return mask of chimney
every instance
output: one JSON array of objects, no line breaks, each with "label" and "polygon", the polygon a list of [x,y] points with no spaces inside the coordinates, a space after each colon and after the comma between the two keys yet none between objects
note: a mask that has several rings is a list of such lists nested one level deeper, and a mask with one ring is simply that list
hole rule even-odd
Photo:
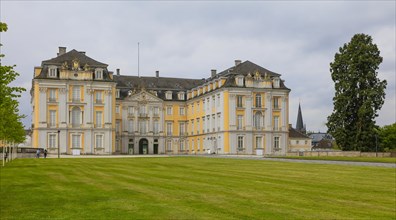
[{"label": "chimney", "polygon": [[159,71],[157,71],[159,70],[155,71],[157,79],[159,76]]},{"label": "chimney", "polygon": [[85,51],[79,51],[79,53],[85,55]]},{"label": "chimney", "polygon": [[216,69],[212,69],[211,72],[211,76],[212,78],[216,76],[216,71],[217,73]]},{"label": "chimney", "polygon": [[59,47],[59,53],[57,53],[57,57],[58,56],[62,55],[66,53],[66,47]]},{"label": "chimney", "polygon": [[118,75],[120,75],[120,69],[116,69],[117,76]]},{"label": "chimney", "polygon": [[235,66],[239,65],[240,63],[241,65],[241,60],[235,60]]}]

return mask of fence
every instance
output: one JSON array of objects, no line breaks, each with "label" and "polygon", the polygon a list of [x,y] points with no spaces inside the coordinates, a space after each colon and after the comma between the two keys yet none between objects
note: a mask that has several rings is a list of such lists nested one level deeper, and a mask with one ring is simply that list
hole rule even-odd
[{"label": "fence", "polygon": [[289,152],[285,155],[290,156],[333,156],[352,157],[396,157],[396,152],[370,152],[350,151],[304,151],[300,152]]},{"label": "fence", "polygon": [[1,147],[2,148],[0,152],[1,152],[2,167],[3,166],[5,166],[5,163],[11,162],[13,160],[17,158],[18,154],[17,149],[17,145],[15,144],[8,144],[8,143]]}]

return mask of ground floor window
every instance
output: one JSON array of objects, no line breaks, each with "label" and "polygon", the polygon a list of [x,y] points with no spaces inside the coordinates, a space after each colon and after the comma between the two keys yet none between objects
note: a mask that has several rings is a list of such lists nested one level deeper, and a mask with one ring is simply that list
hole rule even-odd
[{"label": "ground floor window", "polygon": [[184,147],[184,140],[181,140],[180,143],[180,151],[183,152],[185,148]]},{"label": "ground floor window", "polygon": [[56,145],[56,136],[58,135],[54,134],[49,134],[48,137],[48,148],[54,148],[58,147]]},{"label": "ground floor window", "polygon": [[274,137],[274,147],[275,149],[279,149],[280,145],[280,137]]},{"label": "ground floor window", "polygon": [[239,151],[243,150],[244,146],[244,140],[243,136],[238,136],[238,149]]},{"label": "ground floor window", "polygon": [[81,148],[81,135],[79,134],[73,134],[72,137],[72,148]]},{"label": "ground floor window", "polygon": [[262,137],[260,136],[261,137],[256,137],[256,148],[262,148]]},{"label": "ground floor window", "polygon": [[98,148],[103,148],[103,135],[101,134],[97,134],[95,137],[95,147]]},{"label": "ground floor window", "polygon": [[171,152],[172,150],[172,140],[167,140],[166,145],[166,150],[167,152]]}]

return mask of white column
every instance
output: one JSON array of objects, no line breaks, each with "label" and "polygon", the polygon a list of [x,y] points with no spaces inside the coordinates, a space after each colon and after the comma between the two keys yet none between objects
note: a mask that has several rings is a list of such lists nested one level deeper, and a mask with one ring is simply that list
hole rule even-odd
[{"label": "white column", "polygon": [[265,113],[265,118],[266,130],[271,130],[273,129],[272,122],[272,94],[268,92],[266,96],[266,103],[265,108],[266,106],[267,110]]},{"label": "white column", "polygon": [[252,97],[250,96],[246,96],[246,100],[245,113],[245,124],[246,130],[251,130],[252,122]]}]

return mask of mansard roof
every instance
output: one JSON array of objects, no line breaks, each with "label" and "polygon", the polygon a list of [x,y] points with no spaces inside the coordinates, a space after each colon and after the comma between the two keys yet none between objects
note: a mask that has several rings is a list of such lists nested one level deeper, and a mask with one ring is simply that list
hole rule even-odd
[{"label": "mansard roof", "polygon": [[85,52],[80,52],[74,49],[73,50],[48,60],[42,61],[42,66],[47,65],[61,65],[67,62],[68,66],[72,66],[72,61],[75,59],[79,60],[80,63],[83,67],[86,63],[87,64],[91,67],[103,68],[107,68],[108,65],[97,61],[85,55]]},{"label": "mansard roof", "polygon": [[[55,79],[59,79],[59,75],[60,69],[72,69],[73,65],[73,61],[78,61],[79,66],[79,70],[83,70],[85,69],[93,73],[96,68],[103,68],[103,81],[114,81],[110,78],[110,74],[107,68],[107,64],[99,62],[87,56],[84,52],[80,52],[74,49],[49,60],[42,61],[41,69],[41,73],[35,78],[38,79],[47,79],[48,68],[51,66],[57,66],[57,76]],[[51,79],[55,78],[48,78]]]},{"label": "mansard roof", "polygon": [[258,65],[248,60],[246,61],[241,63],[235,66],[229,68],[223,71],[218,74],[220,76],[226,76],[232,74],[242,75],[247,76],[250,72],[250,74],[254,74],[257,70],[263,77],[266,73],[267,74],[271,77],[280,77],[280,74],[273,72]]},{"label": "mansard roof", "polygon": [[[152,90],[156,91],[158,97],[165,100],[165,95],[166,91],[172,91],[172,100],[178,100],[178,96],[177,92],[180,91],[186,92],[186,91],[196,87],[204,83],[205,81],[201,79],[172,78],[166,77],[146,77],[119,75],[114,75],[113,77],[117,84],[117,88],[120,89],[120,98],[124,98],[128,96],[128,91],[130,90],[143,88],[147,90]],[[186,93],[184,99],[186,101]]]}]

